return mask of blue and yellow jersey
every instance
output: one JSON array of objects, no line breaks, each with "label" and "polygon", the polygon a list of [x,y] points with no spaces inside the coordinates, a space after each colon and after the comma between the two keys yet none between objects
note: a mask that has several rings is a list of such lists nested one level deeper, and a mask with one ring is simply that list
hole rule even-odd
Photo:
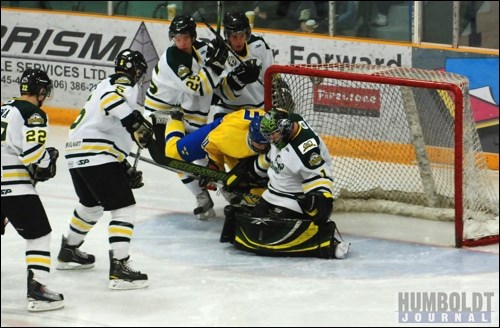
[{"label": "blue and yellow jersey", "polygon": [[213,130],[208,134],[202,145],[210,160],[217,164],[221,170],[224,170],[224,163],[231,170],[241,159],[257,155],[257,153],[250,148],[248,135],[250,122],[255,115],[263,116],[265,112],[263,109],[242,109],[228,114],[223,117],[221,123]]},{"label": "blue and yellow jersey", "polygon": [[173,120],[169,121],[167,126],[165,135],[166,139],[166,156],[190,162],[207,157],[216,164],[220,170],[225,170],[225,165],[231,170],[240,160],[257,154],[250,146],[248,141],[249,127],[251,120],[256,115],[264,116],[265,111],[262,109],[242,109],[231,113],[204,126],[197,130],[185,135],[185,131],[184,126],[181,121]]}]

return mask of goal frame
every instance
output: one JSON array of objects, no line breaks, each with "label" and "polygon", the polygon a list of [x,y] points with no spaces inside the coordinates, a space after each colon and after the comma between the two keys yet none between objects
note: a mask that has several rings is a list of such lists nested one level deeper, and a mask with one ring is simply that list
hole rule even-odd
[{"label": "goal frame", "polygon": [[476,240],[463,240],[464,229],[463,176],[463,125],[464,95],[461,88],[457,85],[449,82],[437,81],[429,81],[383,76],[363,74],[341,71],[325,70],[321,70],[311,67],[307,67],[303,64],[299,65],[282,65],[274,64],[267,69],[264,76],[264,87],[265,85],[264,97],[265,109],[268,110],[272,107],[272,89],[274,76],[281,73],[306,76],[312,76],[320,78],[332,78],[342,80],[346,80],[399,86],[425,88],[447,90],[455,95],[455,99],[454,136],[455,140],[454,149],[454,196],[455,200],[454,213],[455,247],[460,248],[463,246],[478,246],[499,243],[499,235],[492,236]]}]

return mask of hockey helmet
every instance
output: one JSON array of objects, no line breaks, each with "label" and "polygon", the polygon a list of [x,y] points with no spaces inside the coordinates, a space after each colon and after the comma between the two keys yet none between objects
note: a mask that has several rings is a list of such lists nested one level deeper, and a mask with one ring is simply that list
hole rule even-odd
[{"label": "hockey helmet", "polygon": [[126,49],[121,51],[118,55],[115,60],[115,72],[123,72],[127,74],[131,79],[133,83],[135,83],[140,80],[147,70],[148,66],[144,57],[139,51],[135,51],[130,49]]},{"label": "hockey helmet", "polygon": [[[248,143],[251,149],[257,153],[266,153],[269,147],[269,142],[262,134],[260,130],[261,121],[263,116],[257,115],[252,118],[249,127],[248,139]],[[255,145],[259,145],[258,147]]]},{"label": "hockey helmet", "polygon": [[282,149],[286,145],[290,138],[292,132],[293,126],[292,122],[289,118],[289,113],[285,110],[281,108],[277,107],[272,107],[264,116],[261,121],[260,130],[262,134],[270,143],[274,144],[277,148]]},{"label": "hockey helmet", "polygon": [[226,12],[223,19],[224,33],[226,39],[229,39],[229,36],[234,33],[244,33],[246,37],[246,40],[249,40],[251,33],[251,28],[247,16],[242,12]]},{"label": "hockey helmet", "polygon": [[20,91],[21,95],[40,95],[41,90],[45,88],[45,96],[50,97],[52,90],[52,82],[48,76],[45,72],[39,69],[26,69],[23,73],[20,82]]},{"label": "hockey helmet", "polygon": [[179,15],[174,18],[171,23],[169,29],[169,39],[173,38],[179,34],[189,34],[190,37],[195,38],[197,37],[196,28],[197,26],[195,22],[193,17],[188,15]]}]

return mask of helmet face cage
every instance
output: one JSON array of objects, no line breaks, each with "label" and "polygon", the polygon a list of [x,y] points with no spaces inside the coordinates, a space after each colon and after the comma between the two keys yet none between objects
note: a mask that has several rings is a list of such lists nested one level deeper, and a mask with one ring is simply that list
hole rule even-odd
[{"label": "helmet face cage", "polygon": [[135,83],[141,79],[146,72],[148,67],[144,57],[139,51],[134,51],[130,49],[125,49],[119,53],[115,60],[115,72],[123,72],[127,74],[132,80]]},{"label": "helmet face cage", "polygon": [[169,28],[169,40],[173,39],[176,35],[181,34],[189,34],[190,37],[195,38],[197,37],[196,28],[197,26],[192,16],[186,15],[181,15],[175,17],[172,21]]},{"label": "helmet face cage", "polygon": [[[271,143],[275,145],[280,149],[284,147],[292,131],[292,123],[289,118],[288,112],[280,108],[273,107],[271,110],[266,113],[262,119],[260,126],[260,130],[263,136]],[[276,139],[271,138],[271,136],[278,133],[280,137]]]},{"label": "helmet face cage", "polygon": [[[248,141],[248,143],[253,151],[258,153],[262,153],[267,151],[269,145],[269,141],[262,134],[260,130],[261,120],[262,120],[262,116],[256,115],[258,116],[253,117],[249,126]],[[265,148],[265,149],[256,148],[253,144],[254,143],[267,146]]]},{"label": "helmet face cage", "polygon": [[52,82],[48,76],[45,72],[39,69],[26,69],[23,73],[21,78],[20,85],[20,91],[21,95],[34,95],[38,96],[41,95],[41,90],[45,88],[45,92],[44,96],[49,97],[52,93]]},{"label": "helmet face cage", "polygon": [[226,12],[223,19],[224,33],[226,39],[229,39],[229,36],[234,33],[244,33],[246,37],[246,40],[249,40],[251,34],[251,30],[248,18],[243,12]]}]

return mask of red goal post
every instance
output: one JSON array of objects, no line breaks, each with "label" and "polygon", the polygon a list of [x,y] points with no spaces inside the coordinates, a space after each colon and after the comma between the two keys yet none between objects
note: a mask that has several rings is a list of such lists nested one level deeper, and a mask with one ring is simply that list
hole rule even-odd
[{"label": "red goal post", "polygon": [[327,144],[332,158],[334,175],[335,211],[378,212],[438,220],[455,221],[455,247],[474,246],[499,243],[498,217],[499,213],[498,197],[489,175],[470,107],[469,96],[469,84],[467,78],[457,74],[441,71],[359,64],[299,64],[295,65],[273,65],[265,72],[265,105],[267,109],[274,105],[302,115]]}]

